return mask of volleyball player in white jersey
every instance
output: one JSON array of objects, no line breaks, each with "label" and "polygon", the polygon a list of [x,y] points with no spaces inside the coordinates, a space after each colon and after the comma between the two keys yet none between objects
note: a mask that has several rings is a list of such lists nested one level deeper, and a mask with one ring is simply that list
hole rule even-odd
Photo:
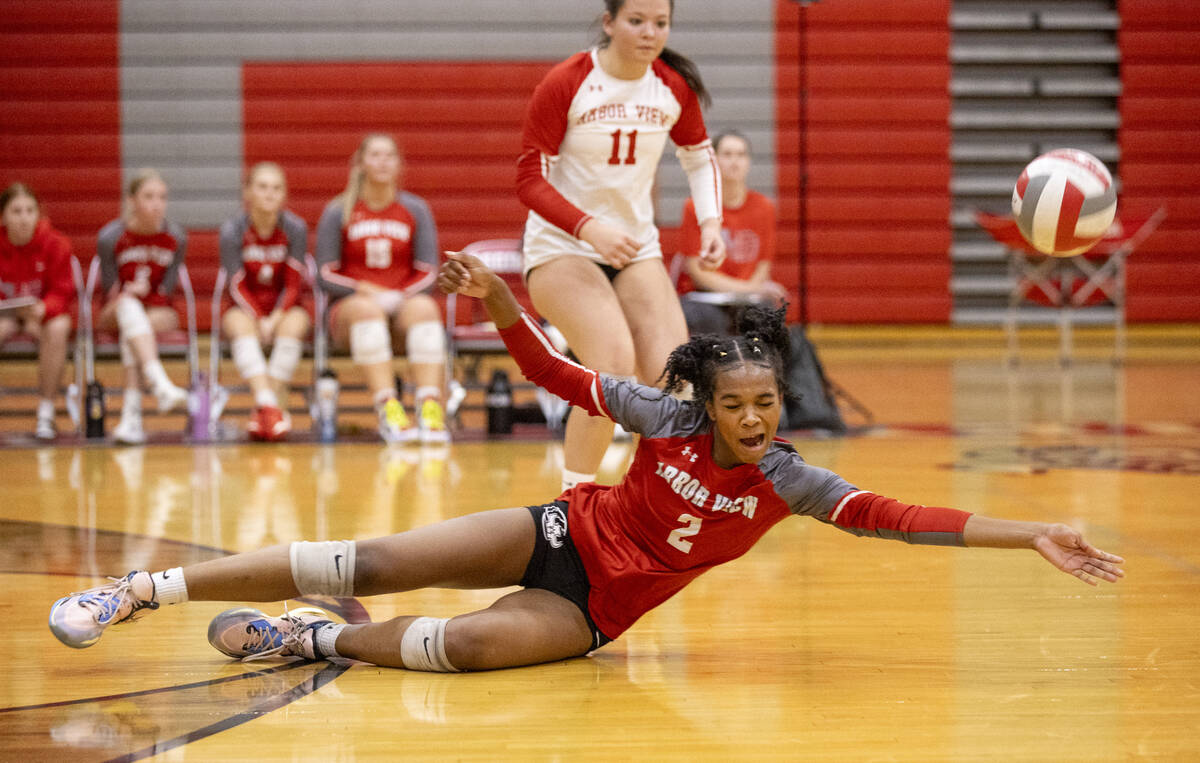
[{"label": "volleyball player in white jersey", "polygon": [[[524,234],[525,273],[531,298],[538,311],[561,331],[575,354],[589,367],[653,384],[660,376],[670,351],[688,338],[682,311],[664,266],[651,202],[656,169],[669,136],[678,147],[676,154],[687,175],[702,234],[701,259],[713,268],[723,260],[720,177],[699,106],[710,99],[693,62],[666,47],[673,11],[672,0],[605,0],[602,38],[598,47],[574,55],[554,68],[536,88],[527,112],[518,175],[518,194],[530,210]],[[563,488],[592,480],[612,434],[613,422],[573,409],[566,430]]]}]

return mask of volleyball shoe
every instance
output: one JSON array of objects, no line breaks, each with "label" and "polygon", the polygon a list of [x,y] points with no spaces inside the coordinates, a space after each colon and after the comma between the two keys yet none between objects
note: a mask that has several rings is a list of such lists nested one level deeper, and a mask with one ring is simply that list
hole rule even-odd
[{"label": "volleyball shoe", "polygon": [[445,411],[440,403],[432,398],[426,398],[421,405],[418,420],[419,439],[421,443],[434,444],[443,444],[450,442],[450,434],[447,427]]},{"label": "volleyball shoe", "polygon": [[140,571],[132,571],[122,578],[110,578],[110,583],[61,598],[52,605],[49,616],[49,626],[53,634],[64,644],[70,647],[80,649],[93,645],[110,625],[131,621],[138,612],[145,609],[157,609],[159,605],[154,599],[153,584],[147,575],[146,579],[137,581],[140,593],[148,594],[150,599],[143,599],[135,590],[135,577],[144,573]]},{"label": "volleyball shoe", "polygon": [[405,411],[400,401],[393,397],[389,397],[383,404],[378,406],[378,430],[381,437],[386,443],[393,444],[410,443],[416,440],[418,436],[418,430]]},{"label": "volleyball shoe", "polygon": [[208,640],[213,647],[229,657],[249,661],[276,656],[296,656],[308,660],[321,660],[327,657],[316,648],[315,633],[332,622],[324,611],[314,607],[306,607],[289,611],[285,605],[284,614],[272,618],[259,610],[247,607],[231,609],[219,614],[212,620],[208,629]]}]

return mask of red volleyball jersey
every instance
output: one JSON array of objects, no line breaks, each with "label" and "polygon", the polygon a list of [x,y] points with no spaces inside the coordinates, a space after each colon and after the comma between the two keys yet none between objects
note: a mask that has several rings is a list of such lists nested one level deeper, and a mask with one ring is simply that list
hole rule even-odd
[{"label": "red volleyball jersey", "polygon": [[178,269],[183,260],[186,243],[186,234],[181,227],[168,222],[162,231],[150,234],[140,234],[129,231],[120,219],[105,225],[98,236],[97,249],[101,261],[103,286],[110,299],[123,290],[138,297],[146,306],[168,306],[175,287]]},{"label": "red volleyball jersey", "polygon": [[265,317],[275,310],[286,310],[295,305],[299,298],[302,276],[303,258],[307,243],[307,228],[302,219],[284,210],[274,229],[265,237],[258,234],[246,214],[228,221],[221,227],[220,240],[222,262],[230,276],[229,290],[236,304],[252,316]]},{"label": "red volleyball jersey", "polygon": [[562,357],[526,314],[516,324],[501,331],[502,338],[528,379],[596,416],[605,416],[642,435],[630,469],[618,485],[582,484],[561,494],[568,503],[568,530],[590,579],[589,614],[603,634],[614,639],[646,612],[660,604],[706,570],[742,555],[775,524],[791,514],[807,515],[851,533],[938,545],[962,545],[962,531],[969,514],[958,510],[905,504],[856,488],[831,471],[805,463],[788,442],[777,438],[759,462],[725,469],[712,460],[713,428],[702,403],[681,401],[654,388],[598,374]]},{"label": "red volleyball jersey", "polygon": [[[330,254],[321,251],[321,234],[319,230],[318,258],[321,263],[321,275],[326,282],[352,291],[360,280],[388,289],[412,293],[429,288],[436,276],[437,258],[435,253],[432,259],[414,257],[414,243],[418,236],[418,220],[402,200],[412,194],[402,194],[400,198],[382,210],[372,211],[361,199],[354,207],[349,220],[341,223],[340,252]],[[323,216],[321,226],[326,226],[326,217],[332,214],[341,219],[336,203],[329,206]],[[433,227],[431,217],[427,226]]]},{"label": "red volleyball jersey", "polygon": [[[748,281],[761,261],[773,261],[775,254],[776,224],[776,213],[774,203],[763,194],[750,190],[744,203],[738,208],[723,207],[723,218],[721,231],[726,247],[726,258],[718,271],[733,278]],[[681,221],[682,243],[681,252],[689,257],[698,256],[700,248],[700,231],[693,202],[690,198],[684,202]],[[696,288],[686,272],[680,276],[679,293],[685,293]]]},{"label": "red volleyball jersey", "polygon": [[25,245],[15,246],[9,242],[6,230],[0,225],[0,299],[19,297],[36,297],[45,304],[43,322],[67,312],[76,293],[70,265],[71,250],[69,240],[52,227],[48,219],[42,218],[37,223],[32,239]]}]

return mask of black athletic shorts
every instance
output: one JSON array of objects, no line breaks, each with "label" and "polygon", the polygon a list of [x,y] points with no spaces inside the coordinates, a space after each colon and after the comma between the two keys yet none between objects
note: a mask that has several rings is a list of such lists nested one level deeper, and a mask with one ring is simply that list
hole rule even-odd
[{"label": "black athletic shorts", "polygon": [[593,635],[593,644],[589,651],[599,648],[612,640],[600,631],[591,618],[588,608],[590,586],[585,569],[573,542],[568,533],[567,521],[568,505],[566,501],[556,501],[543,505],[527,506],[535,523],[536,537],[535,548],[520,584],[524,587],[546,590],[561,596],[577,606],[582,613]]},{"label": "black athletic shorts", "polygon": [[606,263],[596,263],[599,268],[604,274],[610,282],[613,282],[617,276],[622,271]]}]

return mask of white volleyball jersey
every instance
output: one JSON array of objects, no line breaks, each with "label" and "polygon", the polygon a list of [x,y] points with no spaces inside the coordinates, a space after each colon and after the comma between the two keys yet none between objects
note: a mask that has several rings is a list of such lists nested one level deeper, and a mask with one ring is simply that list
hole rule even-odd
[{"label": "white volleyball jersey", "polygon": [[595,49],[579,53],[556,66],[536,88],[525,121],[519,185],[522,199],[531,209],[526,224],[524,243],[527,267],[548,255],[581,254],[600,259],[592,248],[575,237],[583,222],[594,217],[625,230],[644,244],[636,259],[661,256],[651,194],[657,167],[669,136],[679,147],[677,154],[686,172],[700,219],[720,216],[720,177],[697,98],[680,75],[659,59],[637,80],[620,80],[602,71]]}]

